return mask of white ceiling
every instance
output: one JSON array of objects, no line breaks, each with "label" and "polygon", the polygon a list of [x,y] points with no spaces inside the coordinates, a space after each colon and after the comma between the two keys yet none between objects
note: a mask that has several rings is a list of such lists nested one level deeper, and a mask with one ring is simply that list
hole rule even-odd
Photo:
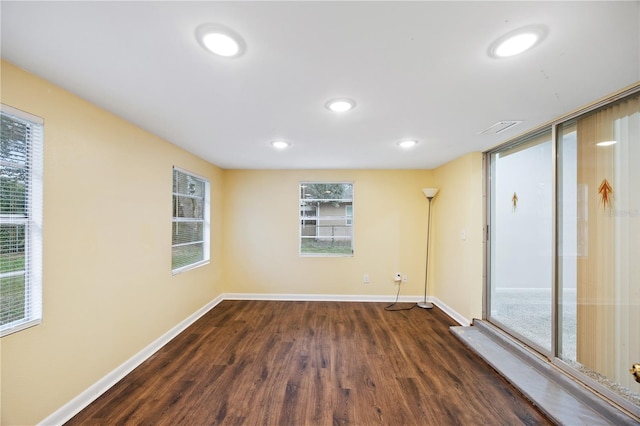
[{"label": "white ceiling", "polygon": [[[1,1],[1,58],[40,76],[221,167],[251,169],[431,169],[468,152],[484,150],[640,80],[640,2],[478,2],[221,2],[151,1],[129,2],[15,2]],[[203,50],[195,39],[195,28],[204,23],[223,24],[245,37],[247,52],[238,59],[220,58]],[[540,45],[516,58],[494,59],[486,54],[491,43],[507,32],[533,24],[546,26],[549,33]],[[341,116],[324,108],[327,99],[346,96],[358,102],[354,110]],[[500,120],[523,120],[522,124],[495,136],[477,134]],[[421,143],[409,152],[399,149],[395,143],[404,138],[417,138]],[[268,145],[275,138],[290,140],[294,146],[280,153]]]}]

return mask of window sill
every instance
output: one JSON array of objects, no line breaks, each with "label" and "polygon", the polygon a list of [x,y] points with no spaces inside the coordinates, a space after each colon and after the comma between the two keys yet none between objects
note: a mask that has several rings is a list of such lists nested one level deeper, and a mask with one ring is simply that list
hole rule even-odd
[{"label": "window sill", "polygon": [[210,263],[210,260],[207,260],[196,263],[172,270],[172,275],[175,275],[174,276],[187,271],[206,265]]},{"label": "window sill", "polygon": [[3,329],[0,333],[0,337],[4,337],[9,335],[35,326],[41,324],[42,320],[40,319],[31,320],[19,323],[14,326]]}]

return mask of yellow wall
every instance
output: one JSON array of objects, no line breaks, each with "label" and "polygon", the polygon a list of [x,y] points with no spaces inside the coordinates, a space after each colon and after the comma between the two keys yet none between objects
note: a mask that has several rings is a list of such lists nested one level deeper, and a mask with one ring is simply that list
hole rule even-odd
[{"label": "yellow wall", "polygon": [[[393,283],[393,273],[400,272],[407,275],[409,281],[401,288],[401,295],[423,295],[427,200],[420,189],[433,184],[433,172],[428,170],[304,170],[286,171],[226,170],[225,174],[224,239],[225,252],[223,270],[225,292],[293,294],[372,295],[395,296],[396,288]],[[300,257],[298,220],[299,186],[300,181],[345,181],[354,183],[354,257]],[[363,274],[370,274],[370,284],[363,284]]]},{"label": "yellow wall", "polygon": [[222,198],[222,170],[6,62],[2,62],[1,101],[6,104],[44,118],[44,232],[43,323],[1,339],[1,386],[2,424],[36,424],[221,293],[221,232],[219,222],[212,226],[212,263],[173,277],[171,273],[171,217],[172,165],[211,178],[213,217],[219,217]]},{"label": "yellow wall", "polygon": [[[427,204],[421,188],[436,186],[441,190],[433,202],[430,293],[467,318],[480,317],[482,304],[482,154],[470,154],[434,170],[228,170],[224,171],[6,62],[2,62],[2,102],[45,119],[44,208],[44,323],[1,339],[1,424],[33,424],[44,419],[217,296],[228,293],[285,294],[290,295],[395,296],[394,271],[408,275],[408,283],[401,287],[401,296],[423,297]],[[299,257],[298,252],[298,185],[300,181],[345,181],[354,182],[354,214],[355,256],[339,258]],[[175,165],[212,179],[212,264],[175,276],[171,276],[171,168]],[[462,242],[458,234],[465,228],[468,240]],[[371,283],[363,284],[363,274],[369,274]]]},{"label": "yellow wall", "polygon": [[[461,315],[469,320],[482,317],[483,261],[484,248],[483,243],[483,162],[481,153],[476,152],[465,155],[434,170],[435,186],[439,187],[440,191],[432,203],[432,224],[434,232],[432,264],[430,261],[430,285],[431,293]],[[465,241],[461,237],[462,231],[467,235]]]}]

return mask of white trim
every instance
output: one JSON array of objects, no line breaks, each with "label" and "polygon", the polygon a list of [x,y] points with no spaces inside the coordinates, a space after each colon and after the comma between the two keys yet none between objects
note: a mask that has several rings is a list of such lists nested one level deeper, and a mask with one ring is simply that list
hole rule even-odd
[{"label": "white trim", "polygon": [[191,171],[174,165],[172,169],[180,172],[205,181],[210,183],[210,178],[203,175],[197,174]]},{"label": "white trim", "polygon": [[174,276],[189,270],[197,268],[206,265],[210,263],[210,260],[206,259],[208,260],[204,260],[194,263],[178,268],[172,270],[172,275]]},{"label": "white trim", "polygon": [[220,295],[168,331],[146,347],[78,395],[39,423],[39,425],[60,425],[65,423],[109,389],[179,334],[222,301],[224,298]]},{"label": "white trim", "polygon": [[0,104],[1,114],[26,126],[31,132],[26,134],[23,141],[26,148],[24,164],[12,164],[11,167],[18,167],[27,171],[28,181],[25,185],[27,206],[26,214],[14,215],[16,214],[2,215],[2,222],[11,225],[25,226],[25,233],[24,270],[19,274],[24,276],[25,292],[24,296],[25,308],[24,316],[10,323],[0,326],[0,338],[42,323],[42,262],[43,250],[42,245],[43,189],[44,122],[42,118],[14,108],[4,104]]},{"label": "white trim", "polygon": [[443,311],[462,326],[471,326],[472,322],[447,305],[436,297],[431,296],[427,298],[430,301]]},{"label": "white trim", "polygon": [[[313,294],[277,294],[255,293],[223,293],[175,326],[139,352],[75,397],[39,423],[39,425],[61,425],[65,423],[99,397],[165,345],[197,320],[224,300],[261,300],[284,301],[324,301],[347,302],[394,302],[397,298],[392,295],[335,295]],[[430,296],[429,300],[462,325],[471,325],[468,320],[438,299]],[[398,303],[412,303],[422,299],[417,295],[410,296],[399,296]]]},{"label": "white trim", "polygon": [[[42,318],[38,318],[33,320],[25,321],[22,319],[17,320],[10,323],[6,323],[4,326],[5,328],[1,331],[0,337],[4,337],[9,335],[32,327],[38,325],[42,323]],[[17,325],[10,325],[15,324]]]},{"label": "white trim", "polygon": [[[298,225],[298,253],[300,258],[312,258],[333,257],[338,258],[353,257],[355,252],[355,246],[354,235],[355,231],[353,226],[354,216],[351,216],[351,225],[344,225],[351,229],[351,236],[340,236],[341,239],[349,239],[351,243],[351,253],[345,253],[341,254],[335,253],[303,253],[302,248],[303,238],[311,239],[314,238],[324,238],[318,235],[321,220],[331,220],[332,217],[336,220],[346,219],[346,216],[319,216],[320,209],[314,206],[315,212],[315,216],[304,216],[301,212],[306,210],[306,207],[310,207],[305,203],[336,201],[342,203],[351,203],[352,209],[355,202],[355,185],[354,181],[298,181],[298,210],[300,218]],[[351,199],[310,199],[302,198],[303,193],[303,189],[310,185],[318,185],[316,184],[337,185],[351,185]],[[315,221],[316,232],[316,236],[303,236],[302,233],[303,226],[306,220],[311,221]],[[323,236],[330,238],[332,236]]]},{"label": "white trim", "polygon": [[[261,293],[226,293],[223,295],[225,300],[255,300],[278,301],[323,301],[346,302],[395,302],[395,295],[345,295],[311,294],[283,294]],[[415,303],[419,296],[401,296],[397,299],[399,303]]]},{"label": "white trim", "polygon": [[189,245],[202,244],[203,248],[203,259],[199,261],[173,269],[172,270],[172,276],[210,263],[210,250],[211,228],[210,220],[211,192],[210,179],[206,177],[198,175],[186,170],[173,166],[172,177],[173,185],[175,185],[175,179],[176,171],[184,175],[201,181],[204,185],[204,191],[202,196],[191,196],[184,194],[173,192],[172,204],[175,200],[175,196],[186,196],[195,199],[203,199],[203,215],[202,219],[198,218],[192,218],[174,217],[172,214],[172,227],[174,223],[202,223],[203,229],[203,240],[177,244],[172,244],[172,264],[173,262],[173,248],[185,246]]},{"label": "white trim", "polygon": [[44,124],[44,119],[40,117],[19,109],[10,106],[6,104],[2,103],[0,106],[0,110],[5,113],[12,116],[22,120],[31,122],[38,125],[43,126]]}]

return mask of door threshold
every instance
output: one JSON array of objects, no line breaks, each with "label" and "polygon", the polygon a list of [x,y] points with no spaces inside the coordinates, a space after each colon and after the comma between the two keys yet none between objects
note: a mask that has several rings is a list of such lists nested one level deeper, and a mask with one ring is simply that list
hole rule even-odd
[{"label": "door threshold", "polygon": [[474,320],[473,326],[450,326],[450,331],[469,348],[483,359],[553,421],[562,425],[574,425],[578,424],[591,425],[605,424],[628,425],[638,425],[639,419],[632,417],[568,376],[559,369],[502,333],[484,321]]}]

